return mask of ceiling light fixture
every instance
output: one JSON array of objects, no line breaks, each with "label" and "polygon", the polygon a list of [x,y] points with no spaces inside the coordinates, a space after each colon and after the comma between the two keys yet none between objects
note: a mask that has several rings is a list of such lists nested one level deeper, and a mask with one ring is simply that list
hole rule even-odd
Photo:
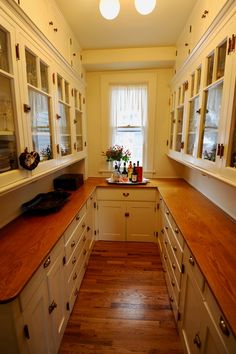
[{"label": "ceiling light fixture", "polygon": [[154,9],[156,5],[156,0],[135,0],[135,7],[138,12],[143,15],[146,15],[151,13]]},{"label": "ceiling light fixture", "polygon": [[100,0],[99,7],[100,12],[105,19],[110,20],[111,20],[117,17],[119,13],[120,9],[120,5],[119,0]]},{"label": "ceiling light fixture", "polygon": [[[104,18],[108,20],[112,20],[116,18],[119,14],[120,10],[120,4],[119,0],[100,0],[99,5],[99,9],[101,14]],[[156,0],[136,0],[134,1],[136,10],[142,15],[146,15],[151,13],[154,9],[156,5]]]}]

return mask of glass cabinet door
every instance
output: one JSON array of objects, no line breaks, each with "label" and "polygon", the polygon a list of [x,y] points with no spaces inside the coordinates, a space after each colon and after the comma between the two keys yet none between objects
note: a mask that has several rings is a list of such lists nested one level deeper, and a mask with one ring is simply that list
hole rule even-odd
[{"label": "glass cabinet door", "polygon": [[183,120],[183,114],[184,108],[185,107],[181,106],[177,108],[177,124],[176,131],[177,129],[176,136],[175,147],[175,151],[180,152],[181,152],[182,146],[182,138]]},{"label": "glass cabinet door", "polygon": [[189,119],[187,134],[187,142],[186,151],[187,155],[195,156],[197,147],[197,132],[199,116],[199,97],[198,95],[189,102],[190,106]]},{"label": "glass cabinet door", "polygon": [[15,110],[15,97],[14,88],[15,82],[14,77],[12,74],[11,51],[10,44],[10,34],[7,30],[0,26],[0,95],[0,173],[3,173],[7,171],[14,170],[18,169],[17,143],[16,138]]},{"label": "glass cabinet door", "polygon": [[38,152],[40,156],[40,162],[42,162],[53,159],[52,131],[51,114],[51,96],[49,92],[49,85],[48,74],[49,67],[41,58],[28,48],[26,48],[25,51],[26,73],[29,104],[29,112],[31,124],[30,125],[30,133],[32,140],[31,142],[33,150]]},{"label": "glass cabinet door", "polygon": [[82,101],[82,94],[76,90],[74,90],[75,108],[75,121],[74,119],[76,136],[75,150],[78,152],[82,151],[83,149],[83,120]]},{"label": "glass cabinet door", "polygon": [[222,103],[224,79],[226,58],[227,41],[225,40],[211,52],[206,59],[206,67],[205,84],[203,88],[201,115],[201,122],[200,141],[198,155],[199,161],[205,161],[216,162],[217,151],[221,113],[221,107]]},{"label": "glass cabinet door", "polygon": [[59,122],[60,148],[60,152],[61,156],[66,156],[71,154],[72,152],[71,139],[71,127],[70,120],[71,108],[69,98],[70,98],[69,93],[69,84],[61,75],[57,74],[57,83],[58,101],[58,105],[59,113],[57,116]]}]

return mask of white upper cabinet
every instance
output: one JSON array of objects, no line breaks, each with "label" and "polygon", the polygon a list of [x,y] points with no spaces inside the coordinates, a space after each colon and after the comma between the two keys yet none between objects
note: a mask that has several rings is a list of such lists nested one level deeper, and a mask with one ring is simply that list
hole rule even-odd
[{"label": "white upper cabinet", "polygon": [[23,133],[22,119],[18,119],[21,111],[21,106],[18,93],[19,82],[17,74],[17,62],[16,51],[19,52],[19,47],[16,43],[16,35],[14,27],[2,15],[1,19],[0,32],[0,46],[1,50],[0,61],[0,130],[0,184],[1,186],[16,182],[17,180],[25,178],[27,175],[26,171],[22,171],[19,166],[18,160],[18,156],[24,147],[24,139],[25,137]]},{"label": "white upper cabinet", "polygon": [[[56,51],[46,39],[35,29],[30,22],[25,21],[25,15],[14,5],[9,3],[7,8],[2,2],[0,8],[0,48],[1,52],[0,59],[0,83],[1,87],[0,100],[0,193],[10,189],[32,181],[33,177],[44,174],[86,158],[85,97],[85,88],[81,76],[82,71],[80,55],[78,50],[80,68],[77,64],[80,75],[71,68],[70,57],[70,48],[69,33],[67,43],[62,35],[57,34],[66,49],[63,55],[63,48]],[[41,13],[37,7],[38,2],[21,1],[19,5],[29,9],[33,8],[32,13],[33,20],[37,13]],[[24,161],[27,166],[23,167],[19,160],[20,154],[28,152]],[[41,161],[35,167],[34,160],[38,153]],[[53,2],[43,2],[41,11],[46,5],[53,6]],[[50,15],[50,11],[39,18]],[[68,55],[67,64],[64,55]],[[61,20],[58,14],[57,21]]]},{"label": "white upper cabinet", "polygon": [[211,34],[208,39],[198,50],[192,57],[182,76],[180,75],[173,88],[174,105],[171,109],[170,118],[171,122],[170,127],[170,156],[184,162],[192,164],[199,168],[212,173],[222,179],[235,184],[235,162],[236,156],[235,139],[235,90],[236,76],[235,72],[236,68],[235,61],[235,25],[236,17],[234,8]]}]

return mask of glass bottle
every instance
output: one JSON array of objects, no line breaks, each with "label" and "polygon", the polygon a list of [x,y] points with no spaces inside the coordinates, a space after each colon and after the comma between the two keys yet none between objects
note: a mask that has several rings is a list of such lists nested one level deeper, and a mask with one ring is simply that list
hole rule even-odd
[{"label": "glass bottle", "polygon": [[137,181],[138,177],[135,162],[133,165],[133,169],[131,177],[131,182],[133,183],[137,183]]}]

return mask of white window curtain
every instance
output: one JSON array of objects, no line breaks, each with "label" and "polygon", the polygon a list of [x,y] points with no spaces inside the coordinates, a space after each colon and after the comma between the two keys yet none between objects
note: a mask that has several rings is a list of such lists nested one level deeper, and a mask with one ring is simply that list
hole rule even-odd
[{"label": "white window curtain", "polygon": [[144,144],[147,127],[147,85],[141,84],[130,85],[122,85],[110,86],[110,117],[111,129],[112,145],[117,144],[123,146],[131,152],[131,161],[135,162],[139,161],[143,165],[144,148]]}]

